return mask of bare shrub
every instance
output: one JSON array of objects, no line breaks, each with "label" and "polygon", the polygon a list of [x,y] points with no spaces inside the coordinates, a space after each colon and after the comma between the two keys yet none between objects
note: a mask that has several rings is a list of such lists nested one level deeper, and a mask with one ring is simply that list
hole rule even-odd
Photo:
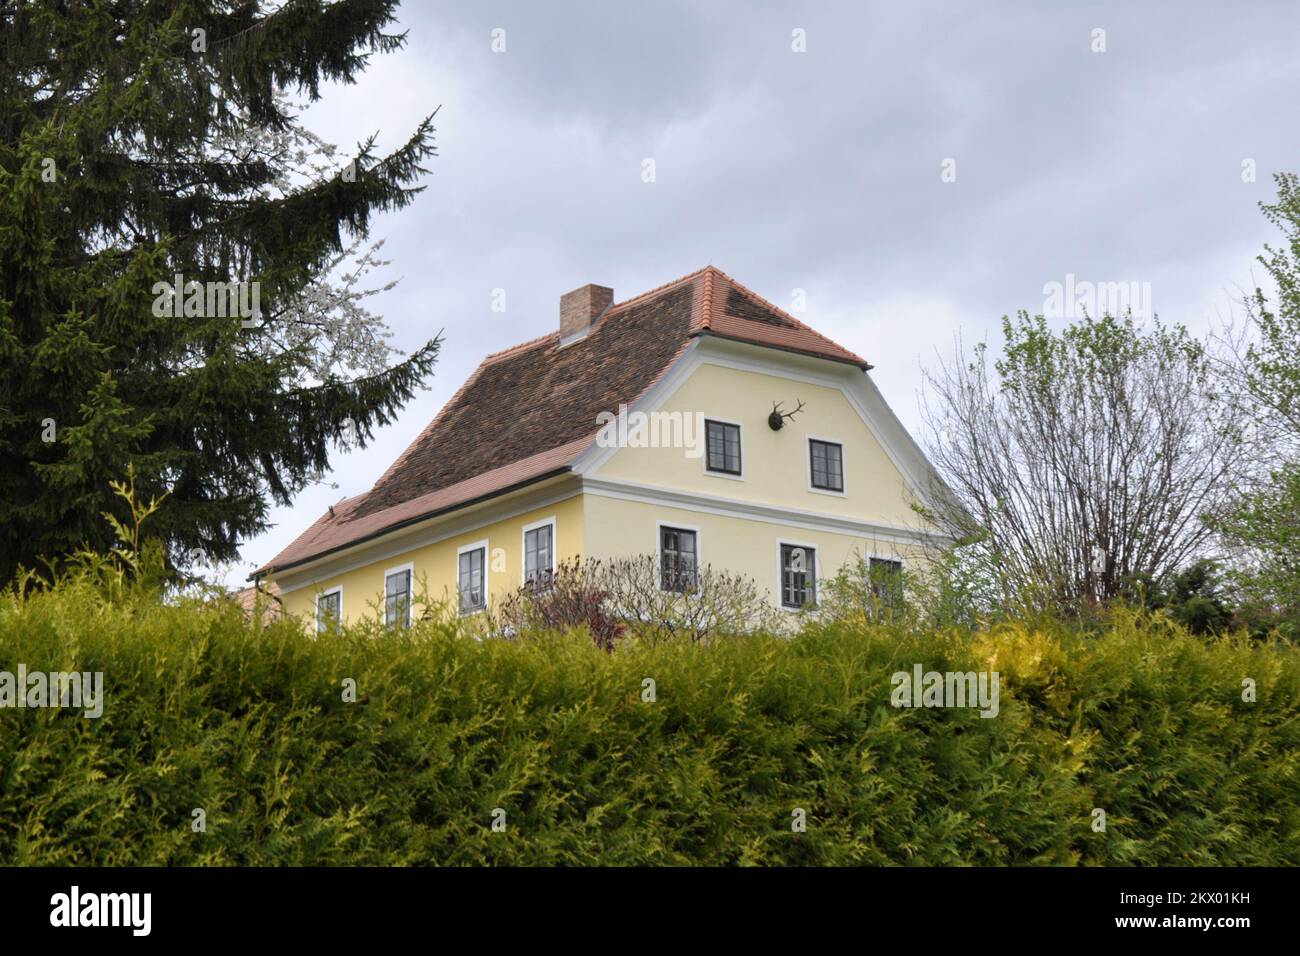
[{"label": "bare shrub", "polygon": [[538,584],[530,583],[506,596],[499,605],[496,617],[500,629],[508,634],[519,635],[549,630],[585,627],[590,633],[596,646],[611,651],[626,627],[608,609],[609,594],[602,586],[602,564],[596,560],[584,560],[574,558],[560,562],[555,571]]},{"label": "bare shrub", "polygon": [[629,622],[639,635],[653,641],[681,638],[698,641],[717,635],[768,632],[780,629],[777,612],[751,577],[735,574],[706,565],[687,578],[669,574],[667,581],[680,589],[665,589],[665,572],[656,555],[639,555],[606,562],[602,568],[602,582],[618,615]]},{"label": "bare shrub", "polygon": [[596,559],[571,559],[561,562],[545,587],[522,586],[499,602],[493,621],[500,634],[521,635],[560,628],[587,627],[597,645],[608,650],[628,631],[653,642],[675,639],[701,641],[714,636],[778,630],[779,622],[776,612],[753,579],[706,566],[689,574],[675,572],[667,575],[654,554],[600,561]]},{"label": "bare shrub", "polygon": [[1233,494],[1234,476],[1240,466],[1242,410],[1225,392],[1203,347],[1178,326],[1139,325],[1129,319],[1083,319],[1057,332],[1022,312],[1016,322],[1005,318],[1003,354],[991,364],[983,343],[970,352],[959,346],[955,358],[926,375],[928,452],[953,494],[953,507],[939,506],[929,516],[944,532],[968,545],[968,555],[996,582],[1003,607],[1078,611],[1114,600],[1126,579],[1139,575],[1161,582],[1207,551],[1213,533],[1202,517],[1221,511]]}]

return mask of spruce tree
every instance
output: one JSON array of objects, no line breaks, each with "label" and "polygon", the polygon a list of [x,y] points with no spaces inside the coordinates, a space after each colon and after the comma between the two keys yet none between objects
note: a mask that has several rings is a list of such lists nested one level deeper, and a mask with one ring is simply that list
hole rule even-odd
[{"label": "spruce tree", "polygon": [[[0,0],[0,398],[0,581],[10,580],[17,566],[41,567],[84,545],[104,550],[113,544],[104,513],[122,510],[108,486],[134,465],[140,496],[167,495],[149,530],[164,541],[174,567],[197,554],[210,561],[233,561],[241,542],[265,529],[270,503],[285,503],[328,468],[328,452],[342,443],[364,443],[404,405],[431,374],[439,346],[436,338],[398,361],[384,344],[382,325],[363,309],[357,278],[376,262],[373,247],[358,253],[375,213],[404,207],[423,187],[415,184],[433,152],[431,114],[394,153],[376,156],[373,137],[340,156],[301,125],[294,107],[319,99],[322,83],[353,81],[372,54],[400,48],[406,35],[385,32],[394,20],[396,0],[173,0]],[[356,254],[362,265],[338,280],[330,274]],[[182,276],[181,302],[164,291]]]}]

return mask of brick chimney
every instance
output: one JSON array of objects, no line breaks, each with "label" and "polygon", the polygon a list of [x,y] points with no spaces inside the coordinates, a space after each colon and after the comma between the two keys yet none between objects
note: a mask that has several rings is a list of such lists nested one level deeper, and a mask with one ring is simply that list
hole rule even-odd
[{"label": "brick chimney", "polygon": [[561,296],[560,305],[560,333],[562,342],[585,335],[591,326],[608,308],[613,302],[613,289],[592,284],[588,284]]}]

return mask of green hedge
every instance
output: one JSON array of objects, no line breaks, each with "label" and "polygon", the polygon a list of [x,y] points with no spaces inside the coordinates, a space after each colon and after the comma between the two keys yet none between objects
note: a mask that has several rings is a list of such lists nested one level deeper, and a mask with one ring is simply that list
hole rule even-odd
[{"label": "green hedge", "polygon": [[[0,709],[0,862],[37,865],[426,864],[1300,864],[1300,652],[1291,646],[1193,638],[1158,619],[1122,617],[1101,637],[1008,626],[984,634],[908,634],[862,624],[813,625],[795,639],[737,638],[707,646],[627,644],[609,655],[580,635],[552,635],[516,643],[459,637],[451,625],[426,624],[395,636],[364,629],[315,641],[287,623],[253,630],[233,608],[214,605],[105,604],[86,589],[71,587],[25,599],[0,599],[0,669],[103,671],[106,707],[97,721],[66,710]],[[932,670],[999,670],[1001,713],[985,720],[973,710],[892,708],[890,675],[918,663]],[[1257,702],[1242,702],[1242,678],[1257,682]],[[343,702],[344,679],[356,680],[358,701]],[[206,811],[206,833],[192,830],[194,808]],[[1106,832],[1093,831],[1093,808],[1106,811]],[[646,677],[655,681],[657,701],[641,700]],[[795,809],[806,812],[806,832],[792,832]],[[505,810],[505,832],[492,830],[494,808]]]}]

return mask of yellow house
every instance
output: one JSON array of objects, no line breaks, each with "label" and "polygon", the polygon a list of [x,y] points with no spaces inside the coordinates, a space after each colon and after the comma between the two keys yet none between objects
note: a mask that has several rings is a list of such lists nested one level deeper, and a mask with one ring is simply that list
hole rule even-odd
[{"label": "yellow house", "polygon": [[898,565],[919,560],[946,540],[924,525],[913,506],[942,491],[931,465],[886,404],[867,373],[871,366],[711,266],[616,305],[610,289],[589,284],[562,297],[558,330],[489,357],[367,493],[338,503],[254,576],[278,585],[286,611],[318,626],[377,613],[399,627],[407,623],[421,580],[431,600],[445,599],[469,614],[544,576],[564,559],[659,555],[663,587],[672,588],[707,564],[751,577],[767,591],[774,606],[794,609],[815,602],[819,581],[859,557]]}]

